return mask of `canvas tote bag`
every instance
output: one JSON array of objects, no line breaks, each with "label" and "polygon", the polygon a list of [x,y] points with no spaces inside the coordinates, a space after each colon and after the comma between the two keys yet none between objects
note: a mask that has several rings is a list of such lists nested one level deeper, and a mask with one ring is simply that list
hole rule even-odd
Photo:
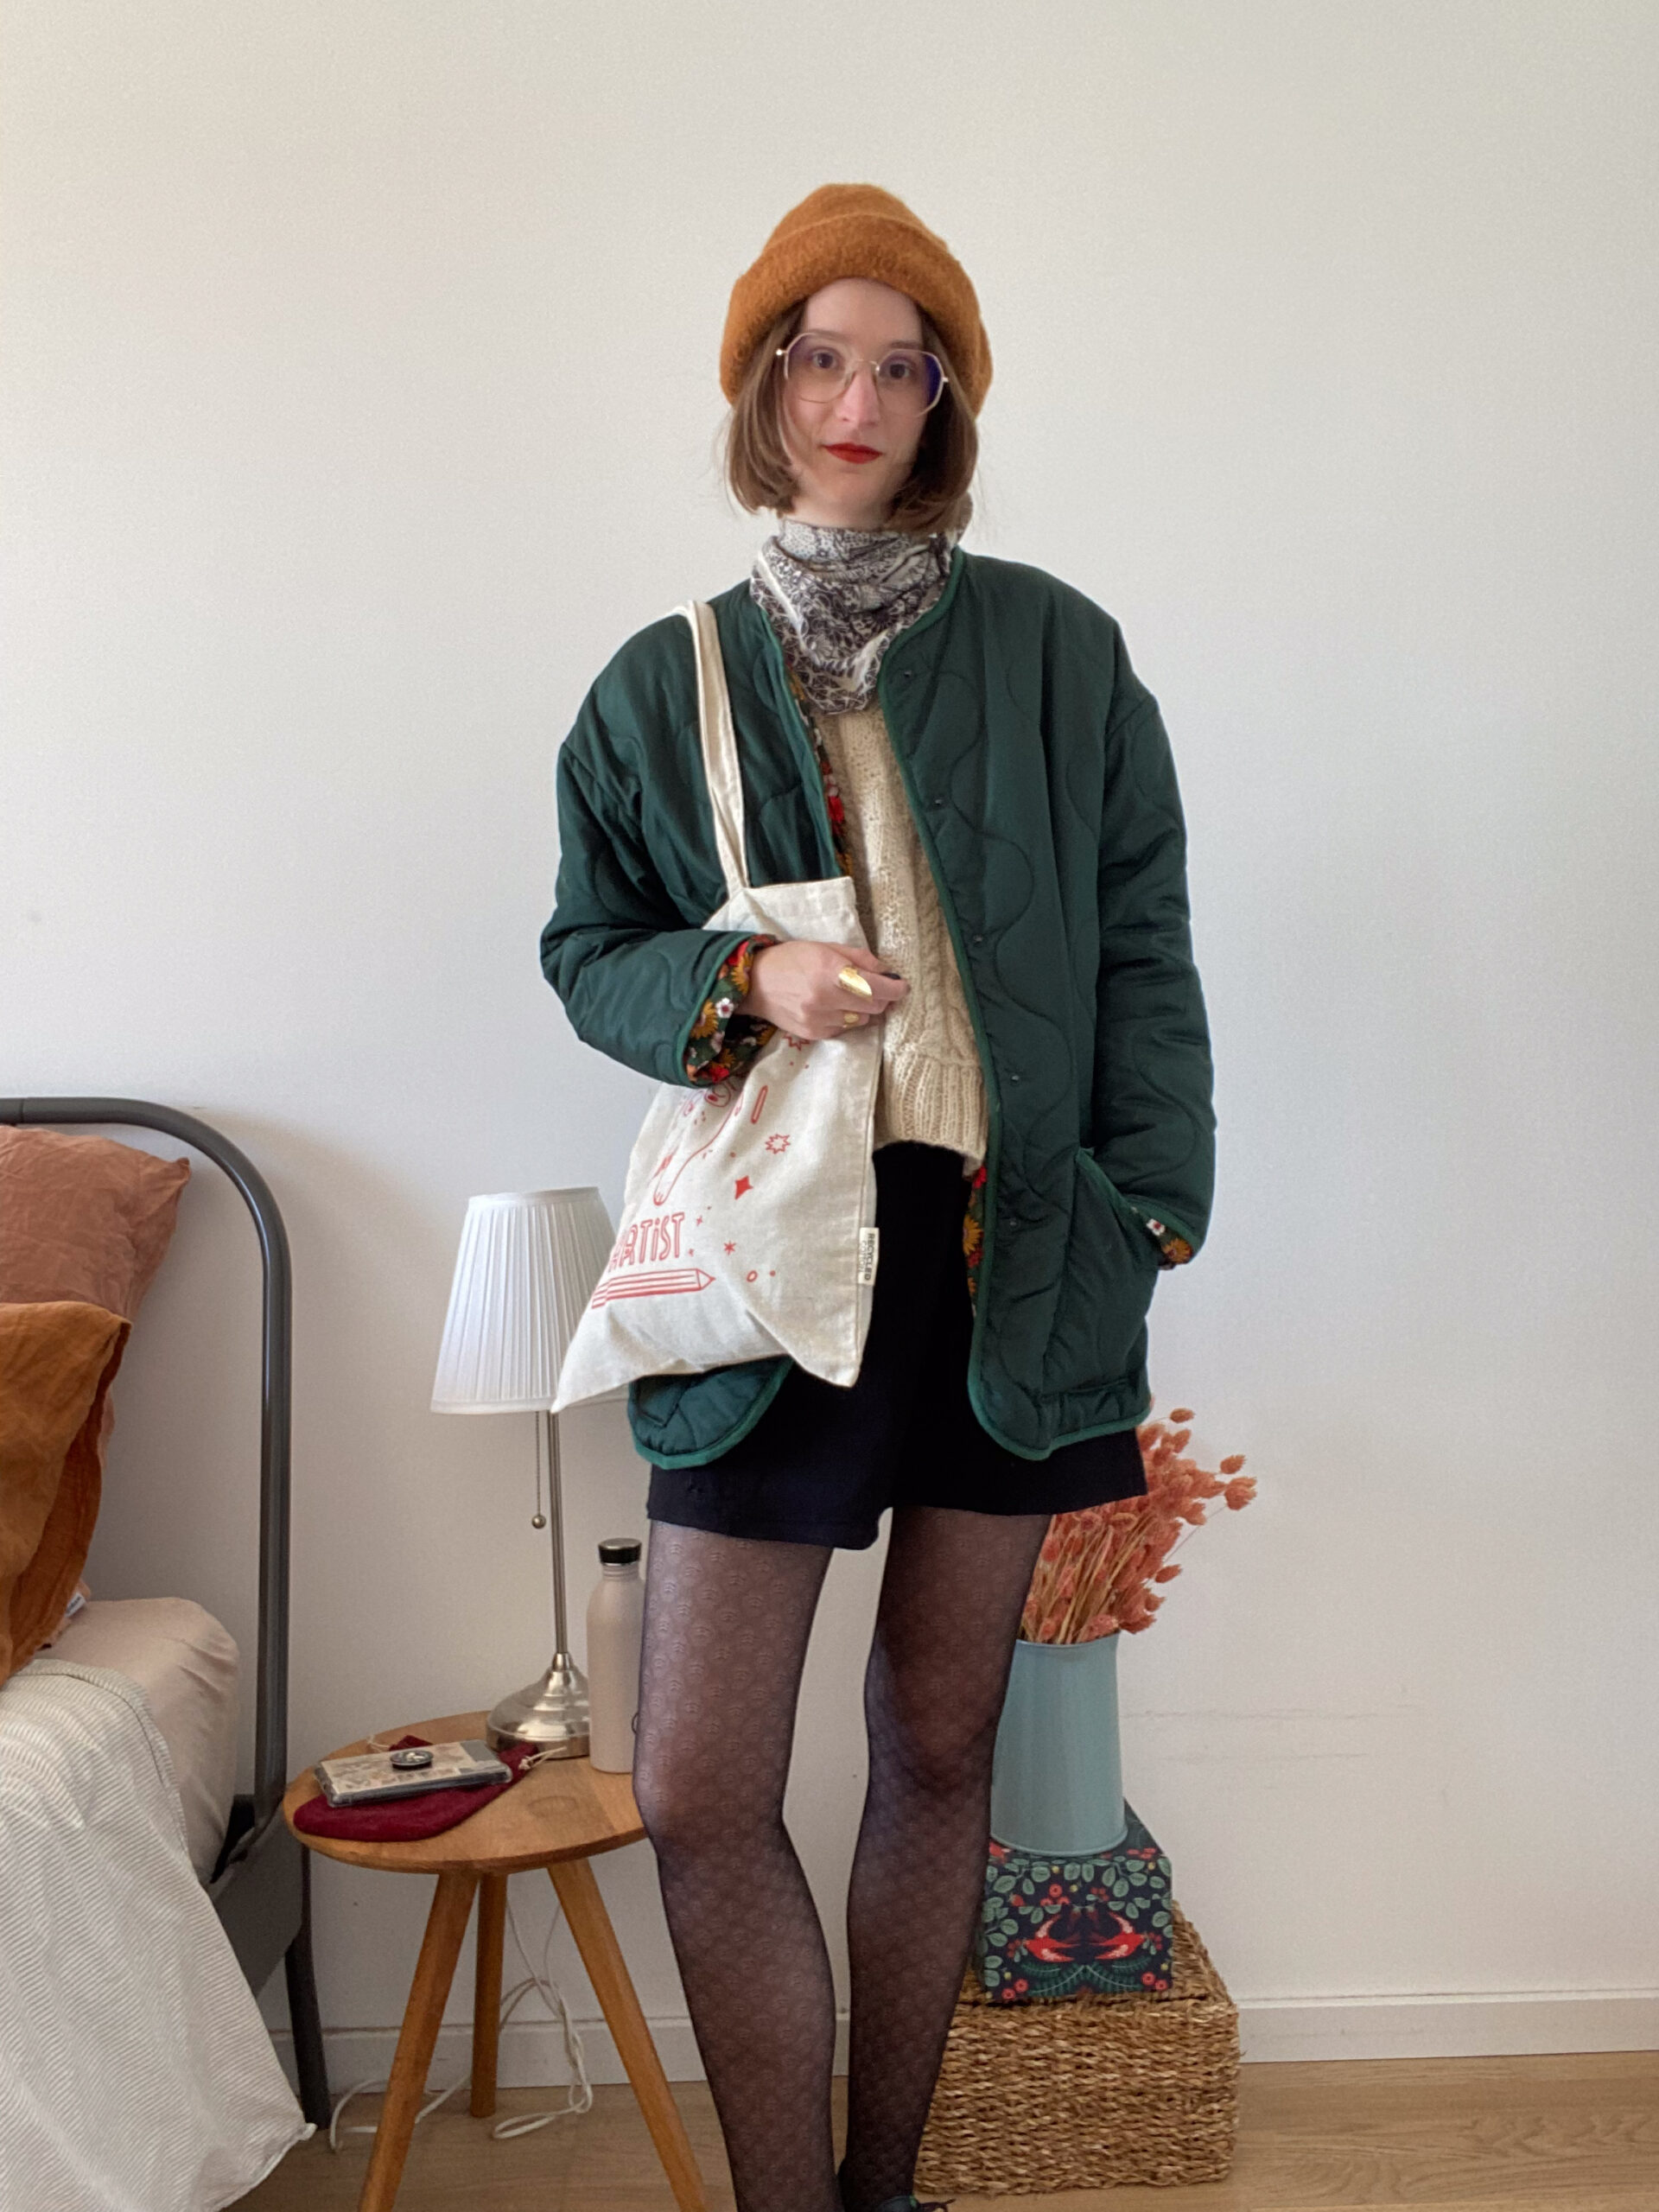
[{"label": "canvas tote bag", "polygon": [[[603,1273],[573,1335],[560,1370],[554,1412],[646,1375],[690,1373],[785,1353],[823,1381],[850,1387],[859,1373],[870,1317],[878,1253],[872,1137],[881,1051],[880,1023],[871,1020],[825,1040],[803,1039],[778,1028],[743,1071],[711,1087],[658,1084],[631,1154],[618,1232]],[[677,607],[690,623],[696,658],[703,761],[727,897],[705,925],[867,947],[850,875],[756,887],[747,883],[741,781],[715,616],[707,602]]]}]

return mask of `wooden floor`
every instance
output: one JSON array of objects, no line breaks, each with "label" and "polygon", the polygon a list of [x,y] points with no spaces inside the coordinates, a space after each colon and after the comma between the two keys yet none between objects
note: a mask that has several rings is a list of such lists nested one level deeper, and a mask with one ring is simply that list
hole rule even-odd
[{"label": "wooden floor", "polygon": [[[1243,2067],[1237,2157],[1227,2179],[1192,2188],[1132,2188],[1045,2196],[955,2198],[961,2212],[1329,2212],[1380,2207],[1433,2208],[1433,2212],[1659,2212],[1659,2052],[1421,2062],[1309,2063]],[[397,2212],[675,2212],[629,2088],[599,2087],[592,2112],[512,2140],[493,2141],[491,2123],[443,2107],[416,2131]],[[253,2212],[352,2212],[365,2173],[369,2138],[354,2136],[334,2155],[321,2133],[296,2148],[267,2182],[238,2202]],[[731,2212],[732,2199],[713,2108],[702,2083],[680,2083],[674,2089],[709,2188],[711,2212]],[[503,2091],[499,2115],[542,2109],[563,2092]],[[372,2120],[378,2100],[362,2097],[346,2111],[347,2121]],[[845,2083],[835,2082],[838,2137]]]}]

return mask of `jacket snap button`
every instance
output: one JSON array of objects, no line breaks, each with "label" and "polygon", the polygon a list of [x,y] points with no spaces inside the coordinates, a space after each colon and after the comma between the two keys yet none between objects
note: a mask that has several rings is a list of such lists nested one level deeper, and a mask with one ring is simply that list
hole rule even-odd
[{"label": "jacket snap button", "polygon": [[981,944],[984,941],[982,933],[976,933],[971,938],[970,942],[976,945]]}]

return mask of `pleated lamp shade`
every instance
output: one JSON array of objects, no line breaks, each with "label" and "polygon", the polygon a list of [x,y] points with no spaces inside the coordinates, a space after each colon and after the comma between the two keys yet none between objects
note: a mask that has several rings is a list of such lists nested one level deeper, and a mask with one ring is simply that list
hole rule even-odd
[{"label": "pleated lamp shade", "polygon": [[575,1329],[607,1261],[615,1234],[597,1187],[587,1186],[529,1192],[511,1192],[473,1197],[465,1217],[431,1403],[435,1412],[470,1413],[547,1410],[553,1405],[560,1369]]}]

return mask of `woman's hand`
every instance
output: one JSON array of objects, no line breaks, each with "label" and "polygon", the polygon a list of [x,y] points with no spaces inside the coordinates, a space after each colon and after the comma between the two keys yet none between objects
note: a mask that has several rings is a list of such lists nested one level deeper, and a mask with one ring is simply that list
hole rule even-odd
[{"label": "woman's hand", "polygon": [[[880,956],[858,947],[809,940],[788,940],[763,949],[754,957],[742,1012],[774,1025],[793,1036],[822,1041],[844,1033],[854,1026],[864,1026],[909,994],[909,983],[884,971]],[[849,964],[859,969],[868,980],[873,995],[868,999],[836,981],[837,971]],[[843,1019],[851,1010],[858,1013],[855,1025]]]}]

